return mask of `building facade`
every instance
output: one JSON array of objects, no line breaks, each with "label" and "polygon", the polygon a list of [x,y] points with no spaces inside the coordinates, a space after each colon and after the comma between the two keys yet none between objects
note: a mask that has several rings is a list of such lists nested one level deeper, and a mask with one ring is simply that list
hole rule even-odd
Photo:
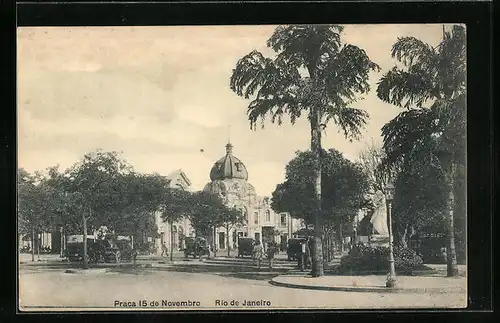
[{"label": "building facade", "polygon": [[228,248],[227,243],[227,235],[229,235],[229,248],[233,249],[237,247],[237,237],[251,237],[259,241],[266,243],[273,241],[283,246],[285,245],[287,240],[292,237],[293,233],[304,226],[301,220],[292,218],[288,213],[277,213],[272,210],[269,197],[258,196],[252,184],[248,182],[248,172],[243,162],[233,155],[232,146],[229,142],[226,146],[226,155],[215,162],[210,172],[210,182],[206,184],[204,190],[220,196],[227,207],[235,208],[244,214],[246,221],[244,225],[232,228],[227,232],[226,228],[222,227],[216,229],[215,246],[216,250],[223,250]]},{"label": "building facade", "polygon": [[[293,218],[287,213],[279,213],[272,211],[270,197],[258,196],[253,185],[248,182],[248,172],[244,163],[232,154],[232,146],[229,142],[226,146],[226,155],[215,162],[210,172],[210,182],[205,185],[204,191],[219,195],[226,206],[240,210],[245,217],[245,224],[231,228],[228,233],[225,227],[216,228],[213,236],[208,238],[212,241],[212,245],[218,250],[237,249],[237,237],[251,237],[264,243],[273,241],[284,247],[289,238],[291,238],[294,232],[304,227],[303,221]],[[172,246],[174,251],[184,250],[184,236],[194,236],[194,231],[188,218],[172,223],[164,222],[159,212],[155,214],[155,221],[157,225],[159,238],[155,238],[155,253],[161,254],[162,244],[166,242],[168,249]],[[191,183],[185,173],[180,169],[167,176],[171,188],[176,188],[192,192]],[[229,247],[227,240],[229,234]]]},{"label": "building facade", "polygon": [[[166,242],[169,252],[171,248],[175,251],[179,251],[184,249],[184,237],[189,236],[195,236],[189,219],[185,218],[171,223],[162,220],[160,211],[154,214],[156,224],[158,228],[158,237],[154,239],[155,249],[155,253],[159,255],[162,251],[162,245]],[[187,191],[192,191],[191,183],[186,174],[180,169],[171,173],[166,177],[169,183],[170,188],[180,189]]]}]

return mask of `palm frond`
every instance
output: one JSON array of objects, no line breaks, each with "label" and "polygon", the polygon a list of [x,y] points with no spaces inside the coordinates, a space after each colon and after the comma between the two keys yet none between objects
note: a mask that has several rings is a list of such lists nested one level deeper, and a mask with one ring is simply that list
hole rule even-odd
[{"label": "palm frond", "polygon": [[310,69],[317,66],[320,62],[320,57],[324,54],[329,54],[333,55],[338,52],[341,45],[340,39],[340,35],[344,27],[337,25],[291,25],[289,26],[279,26],[267,42],[268,47],[272,48],[275,52],[279,53],[276,61],[286,62],[296,67],[306,67]]},{"label": "palm frond", "polygon": [[385,74],[378,83],[377,92],[377,96],[383,101],[401,107],[408,109],[413,108],[420,108],[428,101],[436,98],[434,79],[428,75],[419,73],[412,73],[398,69],[399,68],[395,67]]},{"label": "palm frond", "polygon": [[259,86],[262,86],[266,81],[266,75],[272,71],[270,60],[266,58],[259,52],[254,50],[239,60],[234,70],[230,80],[230,88],[238,95],[247,98],[255,92]]},{"label": "palm frond", "polygon": [[436,53],[435,49],[433,47],[414,37],[400,37],[397,41],[392,48],[392,57],[396,59],[400,62],[407,66],[411,66],[417,61],[431,63],[435,59]]},{"label": "palm frond", "polygon": [[325,125],[332,118],[337,126],[338,125],[343,132],[345,137],[350,140],[359,138],[361,134],[361,130],[365,127],[366,123],[369,118],[369,114],[364,110],[354,108],[344,107],[336,107],[330,106],[326,111],[326,118]]},{"label": "palm frond", "polygon": [[329,58],[326,62],[325,67],[321,72],[320,77],[325,79],[325,89],[332,103],[339,106],[348,105],[356,101],[356,95],[364,94],[370,91],[369,78],[369,73],[373,71],[379,71],[380,67],[375,63],[370,60],[365,51],[356,46],[350,45],[345,45],[337,55]]},{"label": "palm frond", "polygon": [[269,115],[271,118],[271,122],[274,123],[282,124],[284,114],[288,114],[290,118],[291,123],[294,124],[301,114],[301,108],[297,100],[293,97],[287,94],[282,94],[284,95],[265,98],[259,97],[253,100],[250,104],[247,111],[251,129],[255,129],[258,120],[261,119],[261,126],[263,129],[265,120]]},{"label": "palm frond", "polygon": [[383,148],[386,153],[386,159],[385,161],[387,165],[396,165],[405,159],[405,157],[413,151],[417,147],[423,147],[430,144],[431,135],[440,129],[436,122],[437,116],[432,109],[423,108],[418,110],[410,110],[402,112],[388,123],[382,127],[382,132],[384,144]]}]

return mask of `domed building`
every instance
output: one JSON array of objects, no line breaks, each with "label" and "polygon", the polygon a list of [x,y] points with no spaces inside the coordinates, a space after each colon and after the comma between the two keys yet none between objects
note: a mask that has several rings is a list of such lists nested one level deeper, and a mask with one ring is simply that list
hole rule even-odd
[{"label": "domed building", "polygon": [[[207,238],[213,242],[216,250],[228,250],[227,239],[229,234],[229,248],[233,250],[237,249],[237,236],[251,237],[264,243],[272,240],[284,247],[288,238],[292,237],[292,233],[303,227],[302,221],[291,218],[288,213],[275,213],[270,206],[270,198],[258,196],[253,185],[248,182],[249,174],[245,164],[239,159],[233,155],[233,146],[229,142],[226,146],[226,154],[215,162],[209,173],[210,182],[205,185],[204,191],[210,192],[219,195],[224,202],[226,206],[240,210],[246,219],[245,224],[237,227],[231,227],[228,233],[225,227],[216,228],[214,234]],[[158,229],[158,236],[154,241],[156,254],[161,254],[163,244],[166,243],[169,249],[180,250],[184,249],[184,237],[194,236],[194,230],[188,218],[170,223],[163,221],[159,212],[155,212],[155,219]],[[170,187],[188,191],[192,191],[191,183],[186,174],[181,170],[177,170],[166,176]]]},{"label": "domed building", "polygon": [[292,219],[289,214],[285,213],[276,214],[270,207],[270,197],[265,197],[257,196],[255,189],[248,181],[249,177],[248,171],[244,163],[233,154],[233,147],[231,143],[226,144],[226,155],[215,162],[209,174],[211,182],[205,185],[204,191],[210,192],[219,195],[227,206],[240,210],[244,215],[246,219],[246,224],[242,226],[230,229],[229,233],[223,227],[216,229],[215,247],[219,250],[227,249],[227,234],[229,234],[231,249],[237,248],[237,236],[247,236],[263,242],[268,242],[272,240],[280,244],[284,244],[294,231],[300,228],[301,224],[300,220]]}]

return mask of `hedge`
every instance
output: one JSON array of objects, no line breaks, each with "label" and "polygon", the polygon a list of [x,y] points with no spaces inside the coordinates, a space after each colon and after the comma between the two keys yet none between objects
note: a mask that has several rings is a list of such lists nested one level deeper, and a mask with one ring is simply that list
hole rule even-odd
[{"label": "hedge", "polygon": [[[378,247],[373,247],[361,245],[356,245],[349,253],[349,254],[341,258],[339,269],[338,267],[340,273],[346,273],[355,271],[360,272],[370,272],[387,271],[389,267],[389,248],[377,246]],[[425,269],[422,258],[412,249],[400,247],[394,247],[393,252],[394,250],[395,270],[401,272],[410,272],[414,270],[418,270]]]}]

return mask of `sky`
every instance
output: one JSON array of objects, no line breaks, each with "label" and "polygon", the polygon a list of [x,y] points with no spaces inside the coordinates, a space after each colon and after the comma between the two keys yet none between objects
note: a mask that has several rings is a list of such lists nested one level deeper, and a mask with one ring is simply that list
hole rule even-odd
[{"label": "sky", "polygon": [[[31,172],[57,165],[64,170],[82,158],[84,154],[98,149],[118,151],[138,172],[166,174],[181,168],[190,180],[194,190],[202,189],[209,180],[209,174],[214,162],[225,155],[225,146],[229,139],[233,145],[233,154],[245,164],[249,173],[249,182],[254,185],[259,195],[270,195],[277,184],[284,181],[286,164],[294,157],[296,151],[310,149],[310,132],[307,120],[302,118],[292,127],[287,118],[282,126],[266,122],[264,129],[250,130],[246,109],[250,101],[239,97],[229,89],[229,79],[238,59],[256,49],[267,55],[273,54],[265,45],[276,26],[67,27],[29,27],[18,28],[18,166]],[[343,42],[359,46],[383,70],[370,76],[372,91],[356,104],[356,108],[364,109],[371,115],[360,141],[348,142],[333,124],[329,124],[323,137],[323,148],[335,148],[354,161],[365,146],[372,142],[381,143],[380,128],[402,111],[398,108],[382,102],[375,96],[376,85],[381,76],[396,63],[390,56],[391,47],[399,36],[414,36],[432,45],[437,45],[442,37],[442,25],[346,25],[342,38]]]}]

